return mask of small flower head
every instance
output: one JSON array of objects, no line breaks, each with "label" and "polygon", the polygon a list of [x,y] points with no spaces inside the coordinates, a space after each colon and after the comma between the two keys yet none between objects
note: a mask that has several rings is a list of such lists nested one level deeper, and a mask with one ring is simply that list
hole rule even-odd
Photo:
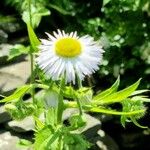
[{"label": "small flower head", "polygon": [[102,59],[103,50],[100,45],[96,42],[94,40],[91,36],[87,35],[80,37],[77,36],[77,32],[72,32],[68,34],[63,31],[58,30],[58,32],[53,32],[54,36],[50,35],[51,34],[45,33],[47,34],[49,38],[48,40],[42,39],[41,40],[42,44],[40,46],[41,51],[37,59],[37,63],[42,70],[49,76],[54,80],[58,80],[61,77],[65,75],[66,82],[71,82],[75,83],[76,75],[80,80],[84,80],[85,75],[89,75],[99,69],[99,64],[101,63]]}]

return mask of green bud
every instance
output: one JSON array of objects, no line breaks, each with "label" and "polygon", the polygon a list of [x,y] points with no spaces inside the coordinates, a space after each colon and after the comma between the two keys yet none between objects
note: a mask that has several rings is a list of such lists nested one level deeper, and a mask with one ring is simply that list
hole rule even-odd
[{"label": "green bud", "polygon": [[17,107],[15,105],[11,104],[5,104],[4,106],[7,111],[17,111]]},{"label": "green bud", "polygon": [[45,105],[46,108],[50,108],[51,107],[56,108],[58,104],[58,96],[59,96],[57,92],[54,90],[50,90],[46,92],[44,97]]},{"label": "green bud", "polygon": [[69,121],[70,121],[71,126],[75,128],[79,128],[85,126],[86,124],[86,120],[84,116],[79,115],[75,114],[77,115],[73,115],[70,119]]}]

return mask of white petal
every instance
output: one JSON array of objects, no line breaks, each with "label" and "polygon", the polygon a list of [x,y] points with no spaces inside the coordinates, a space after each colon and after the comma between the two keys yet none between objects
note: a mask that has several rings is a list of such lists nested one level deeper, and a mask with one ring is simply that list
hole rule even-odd
[{"label": "white petal", "polygon": [[46,33],[50,40],[54,41],[58,40],[56,38],[48,33]]}]

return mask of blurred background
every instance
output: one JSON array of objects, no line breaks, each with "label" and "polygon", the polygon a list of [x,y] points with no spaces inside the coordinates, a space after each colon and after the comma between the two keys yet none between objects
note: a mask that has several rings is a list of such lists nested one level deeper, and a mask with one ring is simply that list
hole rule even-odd
[{"label": "blurred background", "polygon": [[[150,89],[150,13],[150,0],[31,0],[32,8],[33,25],[36,33],[39,38],[46,38],[45,32],[52,33],[53,30],[62,29],[66,31],[66,32],[77,31],[79,35],[89,34],[101,42],[101,44],[105,50],[103,61],[98,72],[93,75],[92,80],[95,91],[104,89],[109,87],[116,79],[120,74],[121,80],[120,88],[126,87],[141,78],[143,79],[139,88]],[[24,71],[30,66],[27,59],[25,57],[25,52],[28,48],[29,43],[26,26],[23,20],[25,20],[28,13],[27,6],[27,0],[1,0],[0,3],[0,88],[1,94],[9,94],[18,86],[23,84],[29,80],[30,71]],[[115,139],[121,150],[127,149],[130,150],[137,149],[141,150],[145,146],[144,150],[150,150],[150,145],[147,140],[150,140],[149,134],[149,130],[145,130],[135,127],[130,124],[126,129],[123,129],[119,123],[119,119],[109,119],[103,123],[102,128],[107,132]],[[141,122],[149,126],[149,115],[147,114]],[[9,58],[9,53],[13,53],[13,59]],[[14,53],[13,49],[18,49],[18,53]],[[18,68],[14,71],[14,65]],[[141,143],[137,143],[140,139]]]}]

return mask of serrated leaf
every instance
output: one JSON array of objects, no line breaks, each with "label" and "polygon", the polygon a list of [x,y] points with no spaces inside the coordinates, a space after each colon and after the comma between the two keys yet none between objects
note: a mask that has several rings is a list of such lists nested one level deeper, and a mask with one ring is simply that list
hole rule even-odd
[{"label": "serrated leaf", "polygon": [[129,96],[136,90],[140,83],[141,79],[140,78],[137,82],[130,86],[122,90],[107,96],[103,98],[101,98],[96,101],[95,100],[95,104],[109,104],[117,102],[120,102]]},{"label": "serrated leaf", "polygon": [[118,77],[115,83],[108,89],[100,93],[93,98],[93,100],[96,100],[101,99],[117,91],[118,87],[120,83],[120,77]]},{"label": "serrated leaf", "polygon": [[86,140],[82,134],[79,135],[79,134],[68,133],[64,135],[64,140],[63,138],[64,144],[64,149],[67,150],[86,150],[88,149],[93,145],[91,144]]},{"label": "serrated leaf", "polygon": [[4,98],[5,99],[0,100],[0,103],[4,102],[17,101],[18,100],[26,93],[32,88],[32,85],[25,85],[21,87],[16,90],[13,94],[9,96]]},{"label": "serrated leaf", "polygon": [[43,150],[48,149],[46,150],[56,149],[57,145],[57,141],[56,141],[60,134],[59,130],[56,130],[53,134],[53,132],[51,128],[47,126],[47,127],[44,128],[36,133],[35,137],[35,141],[34,146],[35,150]]},{"label": "serrated leaf", "polygon": [[121,112],[113,110],[111,110],[104,108],[99,108],[101,107],[97,108],[92,108],[88,110],[91,112],[103,113],[107,114],[118,115],[133,115],[145,112],[146,109],[137,110],[135,111],[125,112]]},{"label": "serrated leaf", "polygon": [[30,41],[32,48],[33,52],[37,52],[38,51],[38,47],[40,44],[40,42],[37,37],[33,29],[30,24],[31,23],[27,23],[27,28]]},{"label": "serrated leaf", "polygon": [[61,134],[59,130],[55,131],[51,138],[48,140],[46,148],[47,146],[48,148],[52,146],[51,145],[57,140],[55,139],[58,139]]}]

